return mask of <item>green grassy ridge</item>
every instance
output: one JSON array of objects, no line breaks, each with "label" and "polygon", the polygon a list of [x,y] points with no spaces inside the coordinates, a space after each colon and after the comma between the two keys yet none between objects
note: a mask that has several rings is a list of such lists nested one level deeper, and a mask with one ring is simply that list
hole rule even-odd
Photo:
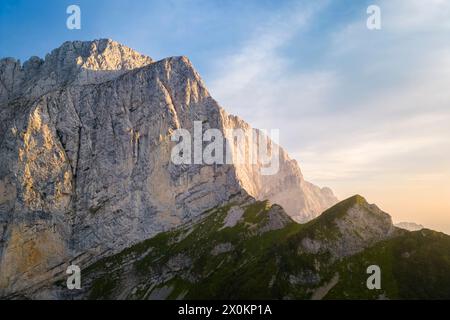
[{"label": "green grassy ridge", "polygon": [[[183,229],[159,234],[153,238],[145,241],[125,250],[117,255],[102,260],[88,269],[88,273],[106,268],[118,268],[129,257],[136,257],[153,248],[151,252],[134,264],[136,272],[143,275],[165,264],[172,257],[182,253],[194,258],[193,271],[198,274],[206,276],[220,265],[220,272],[216,272],[190,287],[188,298],[218,297],[231,298],[233,297],[248,298],[254,297],[256,292],[263,298],[273,297],[277,292],[284,292],[287,285],[288,279],[281,277],[279,281],[273,281],[273,290],[269,290],[268,285],[276,271],[278,263],[283,272],[296,269],[313,268],[316,258],[311,255],[296,256],[297,246],[288,240],[306,226],[295,223],[291,220],[285,228],[260,235],[255,235],[253,231],[254,227],[264,225],[267,221],[267,212],[271,208],[266,200],[246,206],[242,222],[231,228],[220,229],[231,205],[216,210],[195,226],[193,231],[181,242],[170,245],[170,239],[174,239],[184,233]],[[113,293],[112,284],[118,285],[116,277],[106,274],[97,278],[94,282],[90,298],[101,298],[100,292],[104,292],[106,297]],[[210,253],[215,244],[228,242],[235,246],[235,250],[231,253],[214,257]],[[229,285],[229,279],[234,279],[233,283],[239,283],[239,289]],[[217,290],[224,286],[229,290]],[[256,289],[256,285],[265,287]],[[179,290],[177,284],[175,291]]]},{"label": "green grassy ridge", "polygon": [[[268,212],[273,207],[266,201],[259,201],[243,207],[244,211],[241,222],[232,227],[222,228],[231,205],[220,208],[212,212],[205,218],[195,225],[192,230],[182,228],[167,232],[161,233],[154,237],[133,246],[116,255],[101,260],[84,271],[89,276],[95,276],[89,298],[93,299],[108,298],[114,293],[113,284],[120,287],[120,281],[113,277],[111,281],[111,272],[102,272],[107,269],[113,270],[120,269],[121,265],[131,258],[139,257],[133,267],[137,275],[142,277],[151,272],[163,267],[172,258],[180,254],[190,257],[192,261],[191,272],[198,275],[202,280],[191,284],[186,298],[219,298],[224,297],[231,298],[237,292],[242,292],[241,297],[250,297],[255,295],[255,286],[262,284],[267,285],[275,271],[275,263],[273,251],[274,244],[282,242],[291,235],[296,233],[302,226],[289,219],[287,225],[281,229],[258,234],[257,230],[265,225],[268,221]],[[210,253],[215,246],[222,243],[230,243],[234,248],[233,252],[223,253],[215,256]],[[174,291],[181,293],[186,291],[186,282],[179,279],[172,279],[167,283],[175,286]],[[180,242],[171,241],[188,232],[190,233]],[[240,286],[239,291],[235,289],[229,279],[234,279]],[[270,297],[269,292],[256,291],[262,293],[262,297]],[[249,272],[255,273],[250,277]],[[163,283],[159,287],[167,285]],[[220,266],[220,272],[217,271]]]},{"label": "green grassy ridge", "polygon": [[339,203],[323,212],[320,216],[304,224],[303,232],[299,234],[292,240],[296,242],[305,237],[313,239],[338,240],[340,235],[336,226],[335,221],[342,218],[347,214],[348,210],[357,205],[364,207],[370,206],[364,198],[358,194],[340,202]]},{"label": "green grassy ridge", "polygon": [[[231,207],[239,204],[234,203],[210,211],[197,223],[159,234],[152,238],[128,248],[116,255],[100,260],[82,273],[92,280],[88,298],[93,299],[115,298],[126,286],[131,274],[136,288],[127,298],[134,299],[145,299],[154,288],[172,287],[167,299],[285,299],[310,299],[315,289],[328,283],[337,272],[341,278],[338,283],[324,298],[333,299],[349,298],[356,299],[378,299],[383,293],[387,298],[445,297],[448,291],[440,285],[447,285],[450,278],[449,270],[450,252],[449,236],[432,232],[427,237],[422,234],[406,232],[393,239],[381,242],[359,254],[333,262],[328,253],[314,254],[299,253],[299,245],[304,237],[325,239],[333,241],[340,240],[334,221],[343,217],[349,209],[356,205],[368,207],[366,200],[360,196],[354,196],[325,211],[321,216],[305,224],[297,224],[282,211],[278,212],[287,221],[283,228],[262,233],[257,232],[269,222],[269,211],[280,207],[265,201],[256,201],[246,205],[240,204],[244,211],[242,218],[235,226],[223,228],[225,219]],[[187,260],[187,264],[166,280],[155,285],[148,279],[150,275],[162,273],[177,256]],[[377,263],[382,269],[382,291],[367,290],[366,283],[367,278],[366,267]],[[224,243],[231,244],[233,250],[215,255],[211,253],[215,246]],[[412,252],[409,262],[413,264],[413,269],[397,257],[407,248]],[[422,278],[419,282],[428,281],[427,285],[417,288],[417,278]],[[123,265],[131,264],[131,269],[125,270]]]},{"label": "green grassy ridge", "polygon": [[[329,258],[316,255],[296,255],[298,243],[289,240],[297,235],[304,233],[299,232],[315,224],[300,225],[296,223],[285,214],[289,222],[284,228],[259,235],[254,231],[268,222],[268,212],[272,207],[268,201],[259,201],[244,207],[243,221],[232,228],[222,228],[223,222],[231,205],[220,208],[209,213],[207,217],[197,224],[192,232],[182,241],[170,245],[170,240],[178,237],[186,231],[181,229],[159,234],[153,238],[145,241],[127,249],[115,256],[100,261],[87,270],[91,272],[108,266],[121,265],[127,257],[136,257],[153,248],[151,252],[140,259],[134,264],[135,271],[140,275],[144,275],[163,266],[171,258],[181,253],[191,257],[193,261],[192,268],[193,272],[202,276],[202,280],[191,285],[186,298],[198,299],[205,298],[252,298],[256,296],[260,298],[284,298],[283,293],[287,292],[286,288],[290,288],[289,279],[284,275],[291,271],[295,273],[314,269],[314,265],[317,260]],[[94,281],[93,288],[90,298],[102,298],[98,293],[105,289],[105,298],[113,293],[111,282],[118,285],[114,276],[112,280],[103,279],[111,275],[105,274]],[[214,256],[210,253],[214,246],[220,243],[230,243],[235,247],[233,252]],[[174,292],[186,290],[186,281],[168,281],[175,286]],[[294,295],[303,298],[308,297],[304,287]],[[272,278],[278,273],[278,269],[281,270],[279,277]],[[214,272],[220,267],[220,272]]]}]

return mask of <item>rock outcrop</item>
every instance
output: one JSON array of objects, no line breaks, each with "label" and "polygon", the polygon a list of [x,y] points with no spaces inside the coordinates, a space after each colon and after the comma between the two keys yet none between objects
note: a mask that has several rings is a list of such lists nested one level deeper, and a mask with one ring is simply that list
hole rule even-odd
[{"label": "rock outcrop", "polygon": [[71,85],[80,85],[101,83],[113,79],[126,72],[152,63],[152,59],[137,52],[112,40],[103,39],[89,42],[66,42],[46,56],[44,60],[38,57],[32,57],[22,65],[20,61],[10,58],[0,59],[0,103],[19,97],[37,98],[48,92]]},{"label": "rock outcrop", "polygon": [[316,227],[310,228],[310,232],[306,233],[301,241],[301,245],[298,251],[313,254],[329,254],[332,259],[339,259],[353,255],[383,240],[389,239],[402,233],[402,231],[393,225],[391,216],[381,210],[374,204],[370,204],[361,196],[357,195],[343,201],[327,210],[320,216],[311,223]]},{"label": "rock outcrop", "polygon": [[192,131],[195,121],[201,121],[205,128],[216,128],[222,132],[237,127],[254,131],[245,122],[226,113],[209,94],[199,75],[186,57],[167,58],[157,62],[111,40],[100,40],[91,42],[67,42],[43,59],[33,58],[23,64],[9,57],[0,61],[0,296],[45,283],[51,277],[64,271],[70,260],[85,265],[169,229],[196,218],[201,213],[235,199],[250,195],[260,199],[266,198],[285,207],[288,214],[298,221],[310,219],[337,201],[329,189],[321,189],[305,181],[296,162],[280,150],[280,171],[273,176],[262,176],[260,164],[244,165],[213,164],[176,165],[169,160],[174,143],[170,138],[173,131],[180,128]]}]

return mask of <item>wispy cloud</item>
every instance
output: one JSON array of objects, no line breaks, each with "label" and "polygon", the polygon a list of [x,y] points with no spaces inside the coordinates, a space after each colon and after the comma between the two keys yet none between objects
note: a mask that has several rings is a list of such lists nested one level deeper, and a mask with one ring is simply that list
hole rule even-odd
[{"label": "wispy cloud", "polygon": [[295,67],[296,60],[281,53],[297,34],[307,29],[318,12],[323,9],[326,3],[325,1],[318,1],[311,5],[305,5],[301,3],[286,9],[254,30],[249,38],[236,52],[217,58],[213,74],[209,75],[209,86],[214,96],[227,107],[230,112],[235,113],[261,127],[265,124],[274,124],[270,121],[266,122],[275,111],[283,113],[294,111],[300,116],[303,111],[309,113],[314,108],[305,108],[301,106],[303,101],[318,108],[323,105],[322,92],[334,86],[335,79],[332,72],[318,70],[307,74],[289,72],[290,67]]},{"label": "wispy cloud", "polygon": [[[230,55],[221,57],[215,73],[217,77],[210,81],[212,93],[230,111],[241,116],[257,127],[281,129],[281,143],[299,160],[306,177],[320,184],[330,185],[341,197],[366,190],[368,197],[392,210],[400,216],[408,210],[411,218],[419,221],[429,212],[412,212],[405,200],[414,201],[415,194],[411,191],[410,198],[400,197],[397,204],[390,200],[393,187],[409,189],[408,185],[416,181],[444,191],[443,184],[450,179],[450,97],[450,45],[447,40],[450,29],[450,2],[441,0],[425,1],[416,0],[410,1],[393,0],[389,1],[376,1],[382,10],[382,31],[370,31],[365,27],[366,11],[362,5],[343,23],[323,31],[312,41],[319,42],[323,50],[309,61],[302,61],[285,48],[295,43],[299,52],[311,44],[311,37],[304,37],[330,8],[325,1],[316,7],[292,7],[258,29],[239,50]],[[441,200],[440,206],[433,207],[437,214],[450,216],[450,203]]]}]

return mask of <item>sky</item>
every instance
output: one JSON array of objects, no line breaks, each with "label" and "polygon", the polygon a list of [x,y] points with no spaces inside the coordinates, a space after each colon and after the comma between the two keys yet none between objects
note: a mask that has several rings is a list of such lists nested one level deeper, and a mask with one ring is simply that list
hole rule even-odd
[{"label": "sky", "polygon": [[[72,1],[60,0],[33,1],[29,0],[0,0],[0,57],[12,56],[23,61],[34,55],[42,57],[65,41],[111,38],[157,60],[170,56],[187,55],[206,83],[213,97],[229,112],[237,115],[256,127],[264,129],[280,129],[280,143],[299,163],[306,179],[321,186],[329,186],[341,200],[357,193],[392,215],[395,222],[406,221],[416,222],[433,229],[450,233],[450,1],[444,0],[328,0],[273,0],[165,0],[161,1],[121,0]],[[81,7],[81,30],[66,29],[66,8],[73,3]],[[381,30],[369,30],[366,25],[368,6],[373,4],[381,8]]]}]

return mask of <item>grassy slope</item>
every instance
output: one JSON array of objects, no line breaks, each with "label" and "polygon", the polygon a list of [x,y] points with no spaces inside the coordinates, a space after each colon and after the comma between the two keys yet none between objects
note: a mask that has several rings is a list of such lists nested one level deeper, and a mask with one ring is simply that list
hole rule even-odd
[{"label": "grassy slope", "polygon": [[[268,213],[271,207],[267,202],[256,202],[246,206],[242,221],[231,228],[221,228],[231,206],[216,209],[195,225],[160,234],[153,238],[133,246],[114,256],[101,260],[83,272],[84,276],[93,280],[89,294],[90,299],[115,298],[123,292],[131,291],[124,297],[132,299],[146,299],[156,289],[165,287],[170,289],[169,299],[183,298],[188,299],[279,299],[286,298],[301,299],[310,298],[315,289],[327,283],[338,272],[341,280],[324,298],[351,298],[355,299],[378,298],[383,294],[390,298],[450,298],[450,237],[431,231],[414,232],[380,243],[358,254],[340,261],[331,261],[328,253],[316,254],[299,253],[299,244],[303,238],[322,239],[332,238],[339,241],[334,221],[344,215],[347,210],[356,204],[361,205],[365,203],[364,197],[355,196],[338,204],[313,221],[303,225],[297,224],[287,217],[284,228],[263,233],[257,232],[268,223]],[[382,291],[371,291],[366,288],[366,267],[372,264],[380,265],[382,272]],[[232,251],[215,255],[211,253],[216,245],[225,243],[233,245]],[[134,291],[127,290],[132,282]],[[177,263],[180,256],[184,263]],[[151,280],[156,274],[159,280]]]}]

